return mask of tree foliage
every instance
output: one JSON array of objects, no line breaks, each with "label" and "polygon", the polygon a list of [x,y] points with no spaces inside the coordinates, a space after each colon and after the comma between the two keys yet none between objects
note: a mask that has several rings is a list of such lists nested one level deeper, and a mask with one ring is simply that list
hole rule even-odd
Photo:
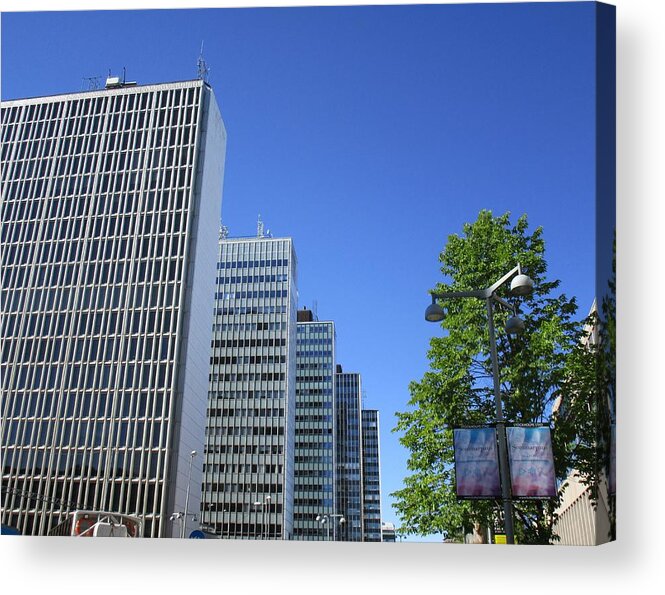
[{"label": "tree foliage", "polygon": [[[499,501],[458,501],[455,492],[452,439],[452,426],[493,423],[496,419],[486,306],[483,300],[462,298],[439,302],[445,313],[440,332],[431,340],[428,355],[430,367],[421,380],[410,383],[410,410],[397,414],[400,441],[410,452],[404,488],[394,493],[396,509],[402,521],[401,533],[424,535],[445,531],[450,535],[458,535],[475,523],[487,526],[495,525],[501,510]],[[467,291],[489,287],[519,263],[534,282],[534,292],[526,298],[511,298],[508,284],[498,290],[498,295],[518,307],[526,329],[519,337],[510,337],[501,330],[510,312],[495,307],[495,323],[504,417],[508,423],[553,423],[553,408],[563,389],[574,390],[568,377],[572,354],[587,355],[577,351],[583,326],[576,318],[577,303],[558,291],[560,281],[548,278],[542,227],[530,232],[526,214],[511,225],[509,213],[496,217],[489,211],[482,211],[475,222],[464,225],[462,235],[451,235],[439,258],[444,281],[437,284],[435,291]],[[553,527],[558,500],[514,502],[515,537],[519,543],[550,543],[554,538]],[[589,454],[575,450],[576,425],[580,420],[572,417],[558,420],[552,436],[557,478],[563,483],[571,467]],[[595,412],[587,410],[584,421],[593,427]],[[593,439],[586,435],[582,442],[592,445]]]}]

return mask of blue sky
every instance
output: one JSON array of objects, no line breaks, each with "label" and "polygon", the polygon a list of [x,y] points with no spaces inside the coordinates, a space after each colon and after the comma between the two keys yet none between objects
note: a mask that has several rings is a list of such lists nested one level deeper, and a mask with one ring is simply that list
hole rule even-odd
[{"label": "blue sky", "polygon": [[258,213],[274,236],[293,236],[299,262],[300,305],[312,307],[316,300],[319,318],[336,320],[339,359],[345,370],[362,373],[367,407],[381,410],[383,519],[398,523],[388,494],[401,487],[408,454],[398,443],[393,412],[406,410],[409,381],[419,379],[427,369],[428,340],[440,330],[423,319],[429,289],[440,279],[438,256],[448,237],[486,208],[498,213],[528,214],[531,226],[543,225],[551,276],[562,280],[562,291],[577,297],[584,314],[594,298],[594,3],[558,3],[366,7],[4,13],[2,17],[2,99],[81,91],[84,77],[123,73],[142,84],[194,78],[202,40],[212,83],[227,128],[228,140],[222,216],[232,235],[254,235]]}]

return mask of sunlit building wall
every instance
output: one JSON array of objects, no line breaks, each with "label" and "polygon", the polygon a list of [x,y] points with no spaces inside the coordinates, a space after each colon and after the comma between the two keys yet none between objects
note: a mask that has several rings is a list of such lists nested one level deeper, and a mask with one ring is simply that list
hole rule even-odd
[{"label": "sunlit building wall", "polygon": [[335,453],[334,449],[335,433],[334,398],[335,372],[335,329],[333,321],[317,321],[311,310],[303,309],[298,312],[296,368],[295,477],[294,540],[325,540],[330,533],[330,527],[325,525],[325,515],[335,514]]},{"label": "sunlit building wall", "polygon": [[[72,509],[89,509],[143,515],[145,536],[177,535],[180,528],[169,520],[171,513],[184,510],[191,452],[201,450],[204,435],[210,332],[209,314],[213,304],[218,222],[221,203],[226,137],[223,121],[210,86],[201,80],[144,86],[114,82],[115,88],[2,102],[1,302],[2,310],[0,375],[2,384],[2,522],[30,535],[44,535]],[[192,466],[191,486],[201,485],[200,463]],[[190,509],[198,510],[200,489],[191,489]],[[192,517],[187,518],[187,531],[195,527]]]},{"label": "sunlit building wall", "polygon": [[379,438],[379,410],[363,409],[361,413],[362,433],[362,468],[363,490],[363,541],[372,542],[382,542],[381,507],[380,455]]},{"label": "sunlit building wall", "polygon": [[336,500],[337,513],[342,515],[345,520],[336,532],[339,540],[346,541],[363,541],[363,499],[361,415],[362,399],[362,387],[360,374],[343,372],[341,366],[337,365],[335,390],[336,426]]},{"label": "sunlit building wall", "polygon": [[210,375],[201,517],[205,527],[223,538],[242,539],[293,539],[295,403],[296,373],[297,262],[291,239],[266,237],[228,238],[220,236],[209,370]]}]

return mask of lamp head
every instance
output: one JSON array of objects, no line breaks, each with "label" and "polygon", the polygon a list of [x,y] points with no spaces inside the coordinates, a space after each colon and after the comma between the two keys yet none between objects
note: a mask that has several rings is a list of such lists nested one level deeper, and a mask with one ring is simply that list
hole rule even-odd
[{"label": "lamp head", "polygon": [[513,296],[524,296],[528,295],[532,293],[534,284],[531,278],[524,274],[519,274],[512,279],[510,291]]},{"label": "lamp head", "polygon": [[506,331],[508,334],[515,335],[521,334],[524,331],[525,325],[523,320],[517,316],[511,316],[506,322]]},{"label": "lamp head", "polygon": [[429,322],[439,322],[443,320],[444,316],[444,312],[442,308],[434,302],[426,308],[425,315],[425,320]]}]

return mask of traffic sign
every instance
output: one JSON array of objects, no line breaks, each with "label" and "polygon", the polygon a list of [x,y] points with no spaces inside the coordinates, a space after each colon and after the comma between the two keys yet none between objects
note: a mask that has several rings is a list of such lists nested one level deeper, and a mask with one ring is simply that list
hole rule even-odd
[{"label": "traffic sign", "polygon": [[192,539],[204,539],[205,535],[202,531],[198,530],[195,530],[190,533],[189,538]]}]

